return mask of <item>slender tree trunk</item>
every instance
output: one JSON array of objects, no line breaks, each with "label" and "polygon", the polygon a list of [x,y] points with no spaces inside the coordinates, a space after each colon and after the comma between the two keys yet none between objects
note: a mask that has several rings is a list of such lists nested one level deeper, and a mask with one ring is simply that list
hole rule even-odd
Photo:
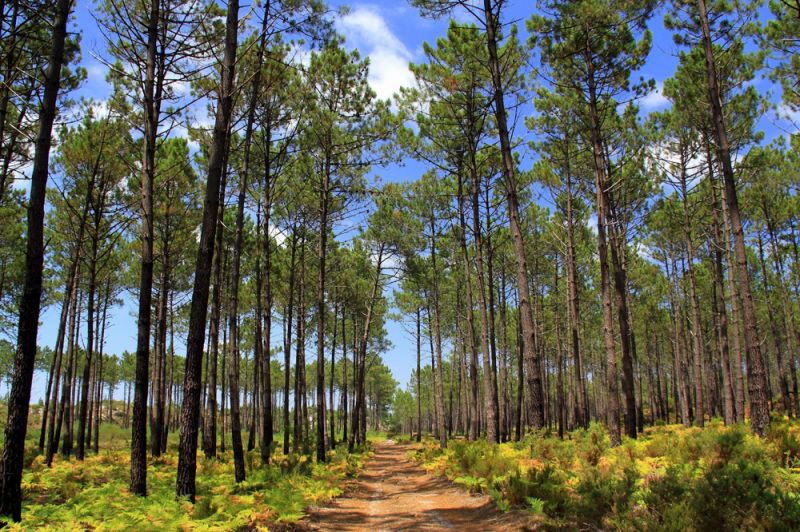
[{"label": "slender tree trunk", "polygon": [[131,471],[130,490],[137,495],[145,496],[147,492],[146,478],[147,474],[147,407],[152,301],[153,269],[153,189],[155,173],[155,154],[159,120],[155,98],[156,88],[157,50],[161,18],[160,2],[151,0],[149,7],[149,16],[146,21],[147,27],[147,43],[145,81],[143,90],[144,102],[144,150],[141,179],[141,269],[140,273],[137,330],[136,370],[131,443]]},{"label": "slender tree trunk", "polygon": [[705,419],[704,396],[702,377],[704,370],[702,360],[704,349],[702,330],[700,323],[700,311],[696,285],[696,279],[694,267],[694,247],[692,237],[692,227],[689,212],[686,167],[688,163],[683,146],[681,156],[681,166],[680,185],[682,201],[684,236],[687,252],[687,270],[689,278],[689,293],[692,315],[692,327],[691,334],[693,341],[695,372],[694,377],[696,406],[695,415],[695,422],[697,426],[703,428]]},{"label": "slender tree trunk", "polygon": [[260,378],[262,388],[261,405],[262,409],[260,450],[262,463],[268,463],[271,454],[274,441],[273,430],[273,399],[271,367],[271,339],[273,300],[271,279],[272,257],[272,249],[269,234],[269,227],[272,204],[271,193],[271,184],[268,180],[265,184],[266,191],[264,244],[265,272],[263,281],[265,294],[264,331],[264,346],[262,350],[261,362],[262,366]]},{"label": "slender tree trunk", "polygon": [[677,404],[680,403],[680,417],[685,428],[691,425],[691,401],[685,368],[683,352],[683,314],[677,296],[677,269],[674,258],[671,258],[672,268],[672,275],[670,275],[669,263],[665,256],[665,267],[670,283],[670,305],[673,317],[674,343],[675,356],[674,369],[674,376],[676,404],[676,417],[678,412]]},{"label": "slender tree trunk", "polygon": [[325,165],[320,185],[319,210],[320,223],[318,244],[317,309],[317,368],[316,383],[317,431],[316,454],[318,463],[324,463],[326,459],[326,449],[325,434],[326,424],[325,417],[326,413],[325,396],[325,352],[324,345],[326,308],[325,303],[326,265],[327,251],[329,194],[331,166],[330,156],[326,150]]},{"label": "slender tree trunk", "polygon": [[304,346],[305,340],[305,298],[304,294],[305,276],[305,232],[301,237],[300,265],[301,271],[298,287],[297,344],[296,348],[295,365],[294,401],[295,405],[294,412],[294,431],[293,446],[294,450],[298,449],[301,442],[305,445],[303,430],[305,422],[303,418],[303,404],[305,373]]},{"label": "slender tree trunk", "polygon": [[283,452],[285,456],[289,454],[290,425],[289,410],[290,378],[291,344],[293,312],[294,303],[293,301],[295,285],[296,252],[297,238],[296,227],[293,227],[291,241],[291,255],[289,276],[288,299],[285,315],[284,356],[284,408],[283,415],[284,433]]},{"label": "slender tree trunk", "polygon": [[708,87],[714,125],[714,131],[726,194],[726,200],[734,238],[739,284],[743,301],[745,332],[745,344],[748,354],[749,392],[751,404],[751,425],[754,433],[763,436],[770,421],[768,408],[765,364],[760,345],[756,311],[751,289],[750,275],[748,270],[743,228],[738,202],[727,131],[718,82],[711,34],[705,0],[698,0],[698,13],[702,30],[708,80]]},{"label": "slender tree trunk", "polygon": [[[343,386],[342,395],[342,414],[341,423],[343,430],[343,443],[348,442],[347,428],[348,424],[348,384],[347,361],[346,352],[347,348],[346,327],[345,306],[343,306],[342,321],[342,353],[343,373],[342,382]],[[355,319],[352,319],[353,323],[355,329]]]},{"label": "slender tree trunk", "polygon": [[207,184],[189,323],[189,329],[181,422],[181,431],[176,492],[179,497],[186,496],[193,502],[195,497],[196,457],[201,384],[202,360],[209,289],[219,198],[220,181],[223,173],[223,163],[230,127],[234,87],[234,72],[238,39],[238,18],[239,0],[229,0],[226,22],[225,48],[222,66],[222,78],[208,170]]},{"label": "slender tree trunk", "polygon": [[479,312],[481,324],[481,348],[483,356],[484,382],[484,401],[486,417],[486,424],[487,442],[492,443],[499,443],[499,426],[496,381],[496,374],[491,362],[491,353],[489,347],[489,323],[487,297],[483,257],[483,251],[484,245],[480,221],[479,204],[479,195],[480,187],[477,169],[477,162],[473,154],[471,162],[472,176],[472,205],[474,244],[478,286]]},{"label": "slender tree trunk", "polygon": [[217,457],[217,415],[218,405],[217,401],[218,385],[219,336],[220,330],[222,299],[222,270],[225,253],[223,245],[224,227],[222,223],[224,204],[224,199],[227,177],[227,172],[224,171],[218,197],[218,211],[215,223],[216,230],[215,239],[216,251],[213,255],[212,261],[213,273],[213,287],[211,291],[212,304],[209,328],[209,360],[207,364],[206,395],[207,407],[204,419],[203,442],[203,449],[206,458]]},{"label": "slender tree trunk", "polygon": [[471,279],[472,277],[469,256],[466,241],[466,230],[463,187],[461,173],[459,170],[458,178],[459,243],[461,251],[464,279],[463,285],[465,300],[465,308],[467,327],[466,333],[470,349],[470,367],[471,421],[468,436],[470,440],[476,440],[480,435],[480,418],[479,407],[480,403],[477,347],[475,341],[475,333]]},{"label": "slender tree trunk", "polygon": [[[79,461],[83,460],[85,455],[88,415],[91,375],[95,336],[95,304],[98,237],[96,231],[92,238],[89,262],[89,276],[87,314],[87,335],[84,366],[81,387],[78,436],[78,445],[76,457]],[[98,214],[96,210],[95,219],[95,230],[99,224]]]},{"label": "slender tree trunk", "polygon": [[500,395],[500,422],[501,430],[500,439],[504,442],[509,441],[511,432],[510,427],[511,413],[510,415],[509,393],[508,370],[507,366],[509,346],[507,314],[507,302],[506,279],[504,265],[502,263],[500,275],[500,294],[499,298],[500,312],[501,343],[500,352],[499,374],[502,391]]},{"label": "slender tree trunk", "polygon": [[415,314],[416,332],[416,358],[417,362],[416,367],[416,396],[417,418],[417,428],[416,441],[421,443],[422,421],[421,398],[421,310],[420,306],[417,306]]},{"label": "slender tree trunk", "polygon": [[[73,435],[72,416],[72,391],[74,387],[74,383],[77,353],[77,343],[76,338],[80,337],[80,322],[79,318],[82,307],[82,302],[83,296],[82,292],[78,292],[70,318],[70,326],[68,356],[68,366],[65,375],[65,384],[63,390],[61,409],[57,429],[57,436],[60,436],[62,423],[66,425],[63,438],[62,447],[62,453],[65,458],[69,457],[72,451],[73,446],[72,433]],[[55,443],[57,446],[58,440],[56,437]]]},{"label": "slender tree trunk", "polygon": [[17,344],[11,388],[7,404],[8,410],[2,459],[2,483],[0,487],[0,515],[10,515],[15,522],[21,521],[21,484],[25,438],[37,344],[38,326],[41,300],[44,253],[44,210],[53,124],[57,113],[57,100],[60,86],[67,24],[73,4],[71,0],[58,0],[55,6],[50,52],[39,119],[39,129],[36,140],[27,215],[27,235],[25,271],[17,332]]},{"label": "slender tree trunk", "polygon": [[[789,287],[784,274],[784,265],[782,252],[776,234],[774,221],[768,216],[767,228],[771,244],[773,261],[779,285],[779,293],[783,314],[783,326],[787,341],[788,360],[792,381],[792,404],[795,417],[800,416],[800,398],[798,398],[798,380],[795,359],[798,346],[800,342],[800,336],[794,326],[793,315],[789,298]],[[792,345],[793,336],[797,341]]]},{"label": "slender tree trunk", "polygon": [[606,201],[607,195],[605,189],[606,183],[604,153],[603,154],[599,118],[597,110],[597,101],[592,60],[590,56],[588,62],[590,69],[588,76],[590,92],[591,135],[595,180],[597,211],[597,229],[598,251],[601,279],[604,340],[607,358],[607,375],[608,403],[606,411],[606,415],[612,447],[621,444],[619,397],[612,304],[613,299],[609,269],[608,250],[606,231],[607,206]]},{"label": "slender tree trunk", "polygon": [[[253,395],[259,400],[262,411],[262,417],[260,427],[260,456],[263,464],[268,465],[271,452],[272,418],[271,420],[271,382],[265,380],[265,366],[270,364],[269,352],[270,348],[270,341],[264,342],[263,335],[264,320],[262,305],[262,297],[264,290],[264,284],[260,259],[260,253],[256,253],[255,271],[256,285],[254,348],[254,378],[257,385]],[[261,202],[259,199],[257,207],[256,230],[256,247],[258,250],[262,237]],[[250,440],[254,443],[257,415],[257,408],[252,420]],[[266,419],[267,415],[266,410],[269,402],[269,420]],[[263,237],[268,240],[269,236],[265,231]]]},{"label": "slender tree trunk", "polygon": [[516,410],[515,441],[520,441],[522,437],[522,432],[523,428],[522,419],[524,396],[523,363],[525,348],[525,339],[523,335],[520,317],[520,311],[518,291],[515,302],[515,307],[518,311],[517,316],[517,384]]},{"label": "slender tree trunk", "polygon": [[555,340],[557,369],[556,400],[557,419],[558,435],[559,439],[563,440],[566,422],[566,404],[564,393],[564,358],[562,341],[561,320],[560,322],[558,303],[559,299],[558,294],[558,284],[559,276],[557,260],[554,270],[554,297],[552,298],[553,304],[553,314],[555,322],[555,328],[556,336]]},{"label": "slender tree trunk", "polygon": [[[58,401],[59,383],[61,379],[61,368],[64,351],[64,344],[68,317],[73,314],[78,292],[78,282],[80,267],[80,245],[76,245],[68,283],[65,288],[65,292],[55,349],[54,357],[57,361],[55,385],[52,390],[50,416],[48,431],[48,439],[46,461],[49,468],[52,464],[53,456],[57,451],[60,434],[56,434],[56,415],[58,411],[58,424],[60,428],[63,418],[63,408],[59,408]],[[68,363],[71,350],[71,343],[67,348],[67,357]],[[64,372],[63,378],[66,387],[68,372]],[[82,231],[79,230],[79,243],[82,238]],[[71,322],[69,330],[71,334],[73,328]]]},{"label": "slender tree trunk", "polygon": [[733,386],[733,374],[731,366],[728,338],[728,323],[725,290],[724,286],[721,248],[725,243],[721,235],[721,230],[719,218],[719,203],[714,179],[713,166],[710,150],[706,141],[708,159],[709,185],[712,207],[713,251],[713,269],[716,300],[716,321],[718,344],[723,374],[724,421],[727,426],[735,422],[736,417],[735,396]]},{"label": "slender tree trunk", "polygon": [[[240,398],[240,371],[239,334],[239,294],[241,259],[243,240],[244,210],[248,184],[248,178],[252,125],[254,120],[255,92],[253,93],[246,127],[243,167],[239,177],[239,192],[238,196],[235,226],[235,231],[230,289],[229,313],[230,359],[228,364],[230,392],[231,433],[234,458],[235,479],[237,483],[245,480],[244,454],[241,433]],[[260,67],[256,74],[260,79]],[[253,86],[254,91],[258,88]],[[265,21],[267,16],[265,11]]]},{"label": "slender tree trunk", "polygon": [[498,379],[497,342],[495,296],[496,298],[494,263],[494,252],[491,238],[493,230],[490,203],[490,192],[491,184],[488,178],[484,188],[485,218],[485,238],[482,243],[485,250],[487,279],[486,286],[488,308],[489,342],[490,346],[493,388],[494,392],[492,400],[494,405],[497,423],[496,422],[497,441],[503,441],[502,432],[502,398],[500,388],[504,381]]},{"label": "slender tree trunk", "polygon": [[484,17],[489,57],[489,66],[492,78],[495,113],[501,152],[510,226],[516,261],[518,294],[522,328],[524,339],[524,356],[527,368],[533,408],[532,417],[533,427],[537,429],[544,426],[544,404],[542,388],[542,376],[539,369],[537,342],[530,297],[524,239],[521,227],[515,165],[511,148],[504,97],[504,89],[497,49],[497,29],[499,25],[499,13],[494,13],[491,0],[484,0]]},{"label": "slender tree trunk", "polygon": [[366,312],[363,331],[358,349],[359,353],[358,376],[356,390],[356,405],[354,409],[354,421],[349,448],[352,453],[354,445],[356,438],[359,444],[363,444],[365,435],[364,431],[366,418],[366,392],[365,388],[366,364],[366,352],[373,315],[374,305],[378,298],[383,265],[385,247],[382,242],[379,247],[376,264],[376,272]]},{"label": "slender tree trunk", "polygon": [[162,447],[161,443],[166,429],[164,425],[165,421],[166,351],[166,332],[169,287],[168,278],[169,265],[167,248],[170,242],[164,242],[165,248],[160,283],[160,292],[157,304],[156,345],[154,352],[154,372],[155,376],[152,393],[154,398],[155,413],[151,436],[151,454],[155,457],[160,456]]},{"label": "slender tree trunk", "polygon": [[577,392],[577,423],[584,428],[588,428],[588,404],[584,376],[581,359],[579,332],[580,320],[578,295],[577,290],[577,263],[575,247],[574,211],[573,206],[572,179],[571,172],[568,168],[566,180],[567,188],[567,254],[566,259],[569,297],[570,337]]},{"label": "slender tree trunk", "polygon": [[771,302],[772,291],[768,279],[768,275],[763,247],[763,241],[760,231],[757,238],[758,246],[758,255],[761,268],[763,289],[766,300],[767,314],[771,329],[771,334],[775,350],[777,368],[782,404],[784,411],[787,415],[792,415],[792,405],[789,390],[782,338],[778,322],[774,314],[772,300]]},{"label": "slender tree trunk", "polygon": [[437,435],[439,439],[440,446],[443,450],[447,445],[447,437],[444,422],[444,384],[442,366],[442,339],[440,313],[439,288],[439,274],[436,260],[437,256],[437,243],[435,222],[432,212],[430,219],[431,239],[431,264],[433,272],[433,282],[432,286],[433,296],[434,317],[433,322],[433,332],[436,342],[435,348],[436,364],[431,366],[434,374],[434,402],[438,413],[437,422]]},{"label": "slender tree trunk", "polygon": [[336,440],[334,406],[334,393],[335,371],[335,361],[337,334],[338,331],[337,322],[338,313],[337,312],[338,303],[334,298],[332,331],[331,354],[330,379],[329,395],[330,411],[330,423],[329,446],[331,449],[335,449]]}]

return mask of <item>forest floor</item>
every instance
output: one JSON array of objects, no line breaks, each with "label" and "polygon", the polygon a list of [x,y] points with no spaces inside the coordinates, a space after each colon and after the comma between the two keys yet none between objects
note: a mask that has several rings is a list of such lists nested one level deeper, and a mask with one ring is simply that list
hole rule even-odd
[{"label": "forest floor", "polygon": [[452,529],[461,531],[522,530],[531,525],[531,515],[520,511],[501,512],[489,496],[474,494],[440,476],[433,476],[407,457],[416,446],[388,441],[376,443],[373,454],[356,480],[342,496],[335,499],[327,507],[310,509],[308,518],[303,522],[310,530],[329,531],[361,531],[406,530],[423,531]]}]

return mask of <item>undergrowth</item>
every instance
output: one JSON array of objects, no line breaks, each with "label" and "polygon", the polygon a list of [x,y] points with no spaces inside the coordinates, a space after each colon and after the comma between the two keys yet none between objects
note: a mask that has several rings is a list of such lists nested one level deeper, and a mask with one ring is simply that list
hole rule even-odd
[{"label": "undergrowth", "polygon": [[471,490],[489,494],[501,509],[522,508],[539,515],[547,528],[641,530],[800,530],[800,422],[774,421],[765,439],[752,436],[745,426],[726,427],[715,421],[702,429],[665,426],[649,428],[637,440],[625,439],[621,447],[611,448],[606,430],[599,424],[571,433],[563,440],[539,433],[530,435],[522,441],[491,445],[483,441],[452,440],[447,450],[441,451],[435,441],[428,440],[412,455],[428,469],[446,475],[455,482]]},{"label": "undergrowth", "polygon": [[347,479],[356,476],[367,458],[367,452],[349,454],[344,447],[328,453],[329,461],[321,465],[305,455],[274,454],[269,466],[262,467],[257,450],[247,454],[248,475],[245,482],[234,484],[233,458],[230,452],[222,453],[215,459],[206,459],[199,454],[197,465],[197,495],[195,504],[175,498],[175,475],[178,455],[173,450],[158,458],[148,460],[148,496],[143,498],[129,493],[130,458],[128,449],[102,451],[97,455],[89,455],[84,462],[56,459],[51,469],[47,467],[42,456],[33,457],[23,476],[23,522],[12,526],[10,530],[46,529],[63,530],[89,529],[96,530],[246,530],[263,528],[271,524],[296,522],[302,518],[308,506],[321,504],[340,494]]}]

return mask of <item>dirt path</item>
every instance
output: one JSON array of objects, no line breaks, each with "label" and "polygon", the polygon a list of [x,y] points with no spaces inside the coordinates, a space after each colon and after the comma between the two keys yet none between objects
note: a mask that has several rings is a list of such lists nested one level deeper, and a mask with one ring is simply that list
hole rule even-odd
[{"label": "dirt path", "polygon": [[405,457],[411,446],[389,442],[377,444],[375,452],[365,467],[354,486],[343,496],[333,501],[330,506],[312,511],[305,524],[310,530],[331,531],[363,531],[408,530],[421,531],[444,530],[473,531],[502,530],[524,530],[528,520],[524,514],[513,512],[501,513],[489,497],[471,494],[441,477],[434,477]]}]

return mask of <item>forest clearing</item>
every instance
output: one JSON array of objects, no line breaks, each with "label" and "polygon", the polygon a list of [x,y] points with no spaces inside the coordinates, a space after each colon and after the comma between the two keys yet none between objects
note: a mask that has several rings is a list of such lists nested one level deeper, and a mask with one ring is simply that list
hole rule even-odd
[{"label": "forest clearing", "polygon": [[798,0],[414,0],[376,4],[353,0],[2,0],[0,9],[0,528],[116,530],[437,530],[594,529],[603,530],[800,530],[800,25]]}]

